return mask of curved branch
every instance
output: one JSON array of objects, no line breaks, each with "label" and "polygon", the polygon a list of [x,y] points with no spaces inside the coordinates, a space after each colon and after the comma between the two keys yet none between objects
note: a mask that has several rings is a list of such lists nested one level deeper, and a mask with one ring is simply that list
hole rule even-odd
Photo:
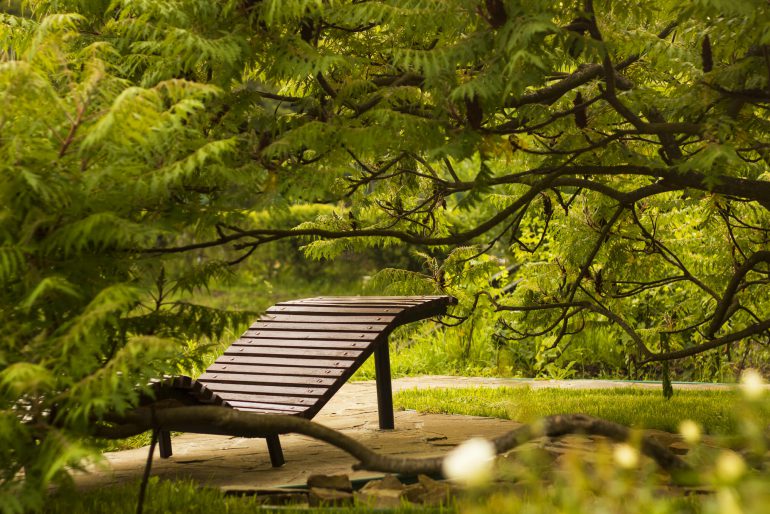
[{"label": "curved branch", "polygon": [[[527,176],[543,176],[541,180],[531,185],[529,190],[508,207],[478,226],[465,232],[442,237],[428,237],[390,229],[365,229],[345,231],[337,231],[321,229],[266,229],[244,230],[209,241],[173,247],[137,249],[136,254],[160,254],[177,253],[220,246],[246,238],[257,239],[245,245],[251,246],[286,238],[307,236],[333,239],[365,237],[391,237],[410,244],[438,246],[464,243],[487,232],[530,203],[537,194],[553,186],[564,175],[644,175],[663,179],[657,183],[621,195],[617,199],[622,203],[629,204],[648,196],[684,187],[744,198],[756,202],[770,210],[770,182],[723,176],[715,177],[717,184],[709,188],[705,184],[705,176],[694,172],[678,173],[672,168],[655,168],[643,166],[598,166],[577,165],[569,166],[546,167],[491,179],[487,182],[487,186],[515,183],[526,183],[522,179]],[[448,193],[471,190],[476,184],[472,182],[451,183]],[[610,190],[595,183],[592,189],[609,194]],[[564,179],[561,185],[578,185],[577,179]]]},{"label": "curved branch", "polygon": [[549,304],[526,306],[507,306],[498,304],[494,299],[490,299],[497,311],[521,312],[525,312],[556,309],[561,309],[565,312],[570,308],[581,308],[589,310],[602,316],[617,324],[634,342],[642,353],[649,357],[655,356],[644,343],[640,335],[621,317],[597,302],[595,304],[587,301],[567,302]]},{"label": "curved branch", "polygon": [[530,189],[508,207],[474,228],[460,233],[442,237],[427,237],[391,229],[364,229],[339,231],[323,229],[265,229],[245,230],[210,241],[174,247],[158,248],[148,248],[136,250],[137,253],[148,254],[159,254],[176,253],[205,248],[220,246],[249,237],[259,239],[254,244],[261,244],[261,239],[275,240],[285,238],[307,236],[333,239],[365,237],[388,237],[398,239],[406,243],[418,245],[449,245],[463,243],[483,234],[496,226],[522,208],[528,205],[540,192],[549,188],[559,175],[559,171],[555,171],[531,186]]},{"label": "curved branch", "polygon": [[650,362],[655,362],[669,360],[673,360],[691,356],[752,336],[759,334],[770,329],[770,319],[750,326],[740,331],[732,333],[696,346],[686,349],[656,354],[640,363],[640,365]]},{"label": "curved branch", "polygon": [[758,251],[751,255],[738,269],[733,276],[728,284],[724,293],[717,306],[711,323],[706,333],[706,338],[711,338],[729,318],[728,313],[741,282],[748,273],[758,264],[762,262],[770,263],[770,251]]},{"label": "curved branch", "polygon": [[[152,429],[157,429],[261,438],[271,435],[294,433],[305,435],[328,443],[348,453],[359,461],[353,468],[393,473],[416,474],[441,474],[444,457],[413,458],[392,456],[379,454],[352,438],[338,431],[308,420],[294,416],[259,414],[212,406],[194,406],[155,410],[153,414],[148,408],[137,409],[125,417],[126,424],[118,427],[97,427],[95,436],[109,438],[118,438]],[[614,441],[624,442],[631,439],[632,433],[628,427],[583,414],[549,416],[529,425],[524,425],[491,440],[499,455],[539,437],[559,437],[575,433],[604,436]],[[642,436],[641,452],[652,458],[663,469],[673,474],[692,470],[688,464],[648,436]]]},{"label": "curved branch", "polygon": [[[506,102],[506,107],[519,107],[525,105],[538,103],[551,104],[555,102],[565,94],[578,87],[602,76],[604,69],[603,64],[591,64],[583,67],[555,84],[525,94],[519,98],[515,98]],[[616,72],[622,70],[636,62],[642,57],[643,53],[639,53],[631,56],[620,62],[615,68]],[[672,23],[667,26],[658,34],[658,38],[663,39],[670,35],[676,27],[677,23]]]},{"label": "curved branch", "polygon": [[581,267],[578,274],[568,294],[568,301],[571,302],[573,300],[582,280],[586,275],[596,256],[604,245],[607,237],[610,231],[625,209],[625,206],[621,205],[620,204],[613,215],[602,228],[591,252],[586,260]]},{"label": "curved branch", "polygon": [[[560,178],[572,175],[581,177],[593,175],[600,176],[616,176],[629,175],[648,176],[659,180],[659,182],[646,187],[658,187],[662,192],[684,188],[688,188],[731,196],[757,202],[770,211],[770,182],[766,181],[720,175],[707,179],[706,175],[694,172],[681,172],[675,167],[656,167],[636,165],[580,165],[549,166],[533,169],[523,172],[491,178],[486,182],[486,186],[515,183],[521,183],[524,177],[548,175],[558,172]],[[474,188],[475,182],[457,182],[451,184],[450,191],[465,191]]]},{"label": "curved branch", "polygon": [[595,303],[586,302],[586,308],[603,316],[617,324],[634,342],[641,353],[648,357],[653,355],[637,331],[620,316],[603,305],[586,290],[581,286],[582,291],[593,299]]}]

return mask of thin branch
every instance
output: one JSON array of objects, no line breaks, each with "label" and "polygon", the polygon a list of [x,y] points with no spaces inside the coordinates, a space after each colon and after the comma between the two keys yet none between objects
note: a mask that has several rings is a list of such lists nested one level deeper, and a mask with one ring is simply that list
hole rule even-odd
[{"label": "thin branch", "polygon": [[673,360],[691,356],[752,336],[757,335],[765,331],[770,330],[770,319],[750,326],[740,331],[729,334],[717,339],[713,339],[705,343],[681,350],[659,353],[641,362],[640,365],[650,362],[669,360]]},{"label": "thin branch", "polygon": [[751,255],[736,271],[733,275],[716,307],[713,319],[706,332],[706,337],[711,338],[721,327],[728,319],[728,310],[733,303],[735,295],[741,282],[748,273],[757,265],[762,262],[770,263],[770,251],[758,251]]},{"label": "thin branch", "polygon": [[[479,225],[466,231],[443,237],[428,237],[391,229],[382,229],[376,228],[338,231],[323,229],[262,229],[246,230],[210,241],[173,247],[138,249],[136,253],[149,254],[161,254],[178,253],[193,250],[221,246],[247,237],[276,239],[307,236],[335,239],[344,238],[371,237],[388,237],[398,239],[406,243],[420,245],[446,245],[464,243],[487,232],[530,203],[533,198],[542,191],[550,187],[551,183],[559,176],[556,172],[536,183],[525,193],[509,206]],[[259,239],[256,243],[260,245]]]},{"label": "thin branch", "polygon": [[[603,65],[598,64],[591,64],[583,67],[564,79],[550,86],[524,94],[519,98],[514,98],[505,103],[507,108],[518,107],[530,104],[542,103],[543,104],[552,104],[568,92],[601,76],[604,71]],[[617,64],[616,70],[620,71],[638,61],[647,51],[632,55]],[[664,39],[673,32],[677,25],[676,23],[671,23],[658,34],[658,38]]]}]

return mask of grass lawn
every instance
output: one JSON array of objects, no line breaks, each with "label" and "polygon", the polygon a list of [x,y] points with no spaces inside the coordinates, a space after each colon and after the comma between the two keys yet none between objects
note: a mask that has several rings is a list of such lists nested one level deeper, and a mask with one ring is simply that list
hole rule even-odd
[{"label": "grass lawn", "polygon": [[[735,391],[694,390],[678,390],[670,400],[663,398],[660,390],[645,390],[634,388],[583,389],[532,388],[524,386],[517,387],[405,390],[394,395],[394,405],[398,408],[434,413],[458,414],[500,418],[528,422],[547,415],[580,413],[599,417],[628,426],[676,432],[681,420],[690,419],[700,424],[705,432],[711,434],[725,434],[734,433],[748,406],[742,401],[741,394]],[[770,423],[770,414],[767,404],[752,406],[752,416],[759,416],[764,427]]]}]

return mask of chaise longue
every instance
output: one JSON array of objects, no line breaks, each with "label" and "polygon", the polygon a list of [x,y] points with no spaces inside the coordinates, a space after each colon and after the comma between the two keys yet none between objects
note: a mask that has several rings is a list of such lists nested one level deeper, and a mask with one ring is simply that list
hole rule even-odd
[{"label": "chaise longue", "polygon": [[[183,376],[169,378],[155,384],[156,397],[184,395],[188,403],[216,405],[258,413],[292,415],[312,419],[373,352],[375,357],[376,385],[378,401],[379,426],[383,429],[394,429],[388,336],[398,326],[445,313],[448,306],[456,303],[456,299],[448,296],[339,296],[310,298],[279,303],[272,307],[237,340],[197,379]],[[266,437],[271,464],[277,468],[285,463],[278,435]],[[172,455],[170,432],[160,431],[159,436],[160,457],[165,459]]]}]

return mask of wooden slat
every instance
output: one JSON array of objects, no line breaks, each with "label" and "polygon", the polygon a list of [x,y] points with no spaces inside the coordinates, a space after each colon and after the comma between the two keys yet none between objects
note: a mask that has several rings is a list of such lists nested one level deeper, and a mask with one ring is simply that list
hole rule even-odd
[{"label": "wooden slat", "polygon": [[350,360],[338,359],[303,359],[291,357],[277,357],[238,355],[231,355],[225,354],[217,359],[216,364],[247,364],[266,365],[290,367],[327,368],[347,368],[350,364]]},{"label": "wooden slat", "polygon": [[261,384],[287,384],[311,386],[327,386],[332,385],[335,381],[335,377],[309,377],[286,375],[243,373],[215,372],[206,372],[199,377],[198,380],[205,383],[225,383],[229,382],[236,383]]},{"label": "wooden slat", "polygon": [[265,414],[288,415],[298,415],[300,412],[285,411],[276,409],[256,408],[241,407],[237,407],[236,410],[247,412],[252,412],[258,414]]},{"label": "wooden slat", "polygon": [[[408,310],[420,306],[420,304],[367,303],[366,304],[353,302],[347,303],[319,302],[313,302],[304,304],[290,304],[275,306],[269,311],[265,312],[269,314],[281,314],[290,315],[325,316],[334,317],[338,316],[359,317],[384,316],[397,316],[399,311]],[[370,310],[370,312],[357,313],[346,313],[346,311],[354,308]],[[325,312],[312,311],[316,308],[326,308],[335,309],[336,313],[331,311]],[[294,309],[279,312],[278,308],[291,307]]]},{"label": "wooden slat", "polygon": [[300,305],[309,305],[307,306],[322,305],[351,306],[373,307],[386,306],[402,307],[415,306],[436,302],[442,302],[443,300],[439,298],[433,299],[425,299],[421,300],[376,298],[360,297],[362,298],[349,297],[347,298],[319,298],[279,303],[277,306]]},{"label": "wooden slat", "polygon": [[296,376],[321,376],[336,377],[341,375],[344,370],[340,368],[321,368],[278,366],[264,366],[245,364],[227,364],[216,362],[207,368],[207,372],[225,372],[244,373],[267,374],[280,372],[286,374]]},{"label": "wooden slat", "polygon": [[428,301],[447,298],[443,296],[434,296],[428,295],[426,296],[323,296],[294,300],[282,303],[303,303],[321,301],[358,302],[390,302],[394,303],[403,302],[417,302],[424,303]]},{"label": "wooden slat", "polygon": [[[283,313],[281,314],[266,314],[262,316],[258,322],[266,321],[285,322],[299,322],[324,323],[338,323],[340,320],[333,316],[329,316],[328,314],[312,315],[289,313]],[[352,324],[377,324],[375,323],[386,324],[392,322],[396,316],[384,316],[369,315],[367,316],[346,316],[343,318],[345,323]]]},{"label": "wooden slat", "polygon": [[332,331],[355,332],[380,332],[386,328],[387,324],[380,323],[358,324],[338,323],[298,322],[285,322],[266,321],[254,323],[249,330],[286,331],[304,331],[323,332]]},{"label": "wooden slat", "polygon": [[362,351],[352,350],[337,350],[317,349],[295,348],[246,346],[231,347],[226,350],[225,355],[231,356],[240,355],[282,356],[293,356],[301,358],[320,358],[354,359],[360,355]]},{"label": "wooden slat", "polygon": [[306,411],[308,407],[293,405],[284,405],[271,403],[243,401],[232,400],[227,403],[232,407],[236,409],[266,408],[272,410],[281,411],[287,413],[298,414]]},{"label": "wooden slat", "polygon": [[377,314],[388,315],[397,314],[404,310],[404,307],[361,307],[356,305],[346,306],[329,306],[299,305],[293,304],[291,305],[275,306],[267,310],[268,313],[305,313],[309,314],[316,313],[328,313],[335,316]]},{"label": "wooden slat", "polygon": [[239,338],[232,346],[266,346],[289,347],[316,348],[353,349],[363,349],[368,347],[373,343],[370,341],[352,341],[348,340],[344,341],[305,340],[277,339],[246,338]]},{"label": "wooden slat", "polygon": [[208,388],[213,390],[216,394],[224,398],[223,394],[230,393],[246,393],[263,394],[296,397],[312,397],[323,396],[327,391],[327,387],[314,387],[283,385],[257,385],[237,383],[226,383],[210,382],[204,382]]},{"label": "wooden slat", "polygon": [[257,338],[261,337],[279,339],[288,339],[301,340],[305,339],[330,340],[372,340],[376,339],[380,332],[345,332],[331,331],[327,332],[323,331],[301,331],[259,330],[253,330],[249,329],[241,336],[249,338]]},{"label": "wooden slat", "polygon": [[267,403],[285,405],[291,405],[309,407],[313,406],[319,398],[269,395],[255,394],[248,394],[229,392],[223,392],[219,395],[224,399],[227,400],[229,404],[233,405],[231,401],[238,401],[260,403]]},{"label": "wooden slat", "polygon": [[338,300],[328,299],[324,300],[320,299],[318,300],[299,302],[287,302],[278,304],[274,307],[295,306],[306,306],[310,307],[331,306],[347,308],[353,307],[376,308],[407,308],[421,305],[427,302],[411,301],[360,300]]}]

